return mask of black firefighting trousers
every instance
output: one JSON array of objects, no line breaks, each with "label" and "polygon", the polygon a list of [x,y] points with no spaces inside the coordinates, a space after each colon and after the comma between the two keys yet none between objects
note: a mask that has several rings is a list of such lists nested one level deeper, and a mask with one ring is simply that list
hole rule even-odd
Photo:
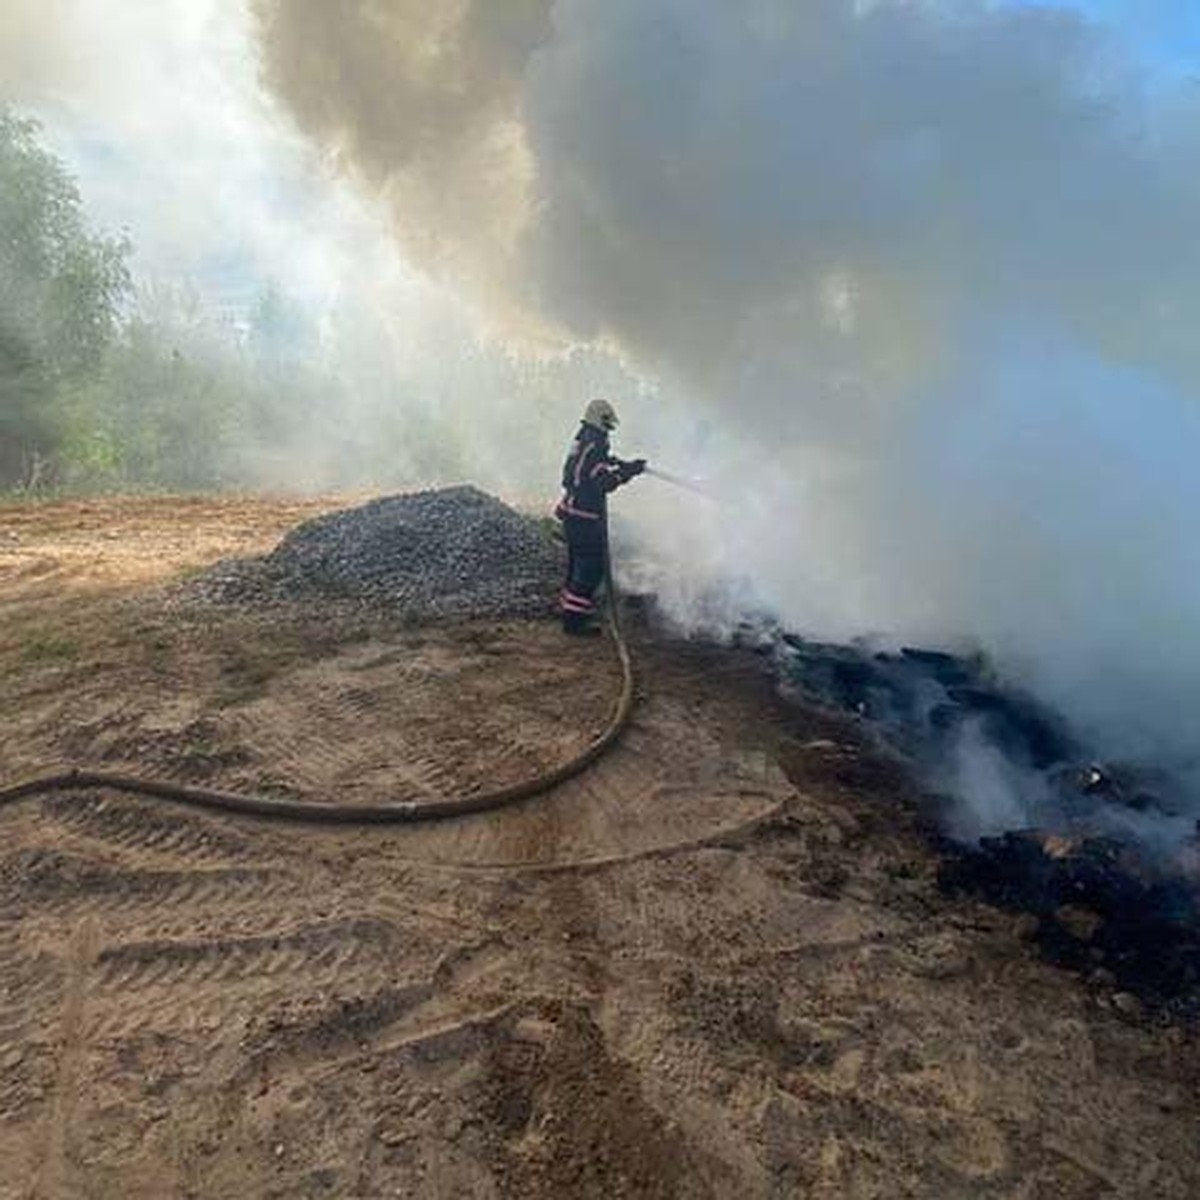
[{"label": "black firefighting trousers", "polygon": [[605,577],[607,552],[606,539],[602,536],[603,530],[589,524],[580,529],[581,522],[569,518],[564,524],[568,549],[568,559],[566,579],[561,595],[561,606],[564,624],[568,628],[581,626],[589,622],[596,612],[596,594]]}]

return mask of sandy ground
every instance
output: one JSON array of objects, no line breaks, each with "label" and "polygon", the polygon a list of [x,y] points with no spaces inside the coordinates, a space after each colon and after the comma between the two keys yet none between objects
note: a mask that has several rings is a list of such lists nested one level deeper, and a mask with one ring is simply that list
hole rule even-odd
[{"label": "sandy ground", "polygon": [[[635,635],[642,704],[622,746],[584,777],[543,798],[491,815],[412,828],[328,829],[225,819],[106,793],[58,794],[0,811],[0,1197],[1193,1197],[1200,1194],[1199,1057],[1194,1033],[1114,1010],[1107,997],[1037,959],[1016,917],[941,896],[911,790],[844,722],[780,705],[754,656],[671,642],[642,630]],[[608,646],[565,644],[549,622],[413,629],[385,619],[309,610],[271,616],[183,614],[154,588],[224,554],[255,552],[331,501],[137,500],[0,508],[0,779],[71,763],[142,769],[184,780],[348,800],[417,799],[517,779],[570,753],[602,726],[617,678]]]}]

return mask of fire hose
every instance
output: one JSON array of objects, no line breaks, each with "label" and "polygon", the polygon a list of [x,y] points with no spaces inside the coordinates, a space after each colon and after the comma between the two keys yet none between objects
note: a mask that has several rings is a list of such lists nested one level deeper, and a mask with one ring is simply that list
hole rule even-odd
[{"label": "fire hose", "polygon": [[[634,673],[631,658],[620,622],[610,563],[606,560],[607,619],[621,670],[621,685],[606,726],[581,752],[546,772],[504,787],[457,797],[423,801],[344,805],[322,801],[290,800],[258,793],[238,792],[180,784],[164,779],[80,768],[34,777],[0,788],[0,807],[33,796],[59,791],[101,788],[156,798],[195,807],[269,819],[332,824],[401,824],[447,819],[490,811],[541,795],[584,772],[614,745],[630,721],[635,701]],[[693,482],[649,466],[645,473],[712,499],[711,493]]]},{"label": "fire hose", "polygon": [[635,702],[633,665],[617,610],[617,599],[609,568],[607,572],[607,620],[621,669],[621,685],[605,728],[579,753],[545,773],[490,791],[436,800],[344,805],[323,801],[289,800],[262,794],[227,791],[179,784],[169,780],[80,768],[39,776],[0,788],[0,806],[41,794],[90,788],[102,788],[161,799],[193,807],[270,819],[331,824],[399,824],[448,819],[493,810],[543,794],[582,773],[614,746],[628,724]]}]

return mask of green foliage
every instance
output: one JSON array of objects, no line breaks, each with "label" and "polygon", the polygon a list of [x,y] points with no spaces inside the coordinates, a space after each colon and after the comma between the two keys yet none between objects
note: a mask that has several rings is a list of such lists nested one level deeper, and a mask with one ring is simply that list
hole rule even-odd
[{"label": "green foliage", "polygon": [[130,287],[126,242],[92,235],[84,222],[78,191],[61,164],[38,144],[36,124],[0,108],[0,487],[29,486],[55,464],[62,432],[61,400],[67,389],[85,378],[101,361],[118,328],[120,306]]},{"label": "green foliage", "polygon": [[170,310],[151,320],[140,316],[129,320],[90,379],[70,392],[60,448],[65,482],[77,487],[206,489],[224,484],[223,465],[229,462],[245,422],[245,409],[249,404],[236,364],[224,364],[217,355],[180,350],[180,330],[170,328]]},{"label": "green foliage", "polygon": [[[127,267],[130,245],[89,231],[76,184],[60,162],[40,144],[38,126],[0,107],[0,493],[109,490],[210,490],[250,484],[286,487],[388,486],[412,479],[465,479],[472,461],[500,462],[507,453],[440,394],[393,405],[380,401],[399,382],[390,375],[390,346],[369,344],[357,373],[323,367],[319,332],[279,288],[270,285],[236,317],[207,308],[185,285],[135,290]],[[447,388],[452,394],[495,387],[486,364],[447,348]],[[551,437],[547,429],[519,426],[523,418],[514,409],[510,427],[523,438]]]},{"label": "green foliage", "polygon": [[76,185],[61,163],[40,145],[38,125],[0,108],[0,491],[114,488],[208,489],[235,481],[249,446],[267,444],[279,437],[296,390],[287,383],[296,370],[287,353],[303,334],[296,316],[274,289],[267,289],[247,331],[217,325],[185,289],[134,296],[127,264],[129,243],[97,235],[88,230]]}]

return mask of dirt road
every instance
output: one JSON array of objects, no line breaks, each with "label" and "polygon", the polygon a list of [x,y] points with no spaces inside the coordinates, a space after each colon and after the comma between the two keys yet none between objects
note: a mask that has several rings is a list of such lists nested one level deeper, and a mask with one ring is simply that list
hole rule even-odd
[{"label": "dirt road", "polygon": [[[942,897],[908,785],[842,722],[780,705],[754,656],[671,642],[642,630],[635,637],[643,703],[623,745],[589,774],[542,799],[486,816],[414,828],[327,829],[232,820],[98,792],[49,796],[0,813],[0,1197],[1063,1197],[1200,1195],[1200,1059],[1194,1034],[1113,1008],[1104,992],[1037,960],[1014,917]],[[268,616],[179,610],[156,587],[219,556],[262,550],[290,525],[334,502],[122,500],[0,509],[0,778],[70,763],[146,770],[184,780],[351,800],[413,799],[518,778],[582,746],[603,722],[617,675],[604,646],[564,644],[549,622],[414,628],[376,616],[308,609]]]}]

